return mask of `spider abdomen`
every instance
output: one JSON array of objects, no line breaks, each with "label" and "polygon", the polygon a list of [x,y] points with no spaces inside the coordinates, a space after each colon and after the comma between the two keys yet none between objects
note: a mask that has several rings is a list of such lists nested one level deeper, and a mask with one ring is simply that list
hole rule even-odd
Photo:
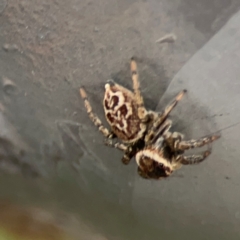
[{"label": "spider abdomen", "polygon": [[105,84],[105,93],[103,103],[105,115],[107,121],[111,127],[112,130],[116,136],[124,142],[129,143],[135,142],[143,137],[144,133],[146,129],[146,125],[142,123],[138,116],[138,111],[137,106],[134,100],[134,96],[132,92],[125,88],[113,82]]}]

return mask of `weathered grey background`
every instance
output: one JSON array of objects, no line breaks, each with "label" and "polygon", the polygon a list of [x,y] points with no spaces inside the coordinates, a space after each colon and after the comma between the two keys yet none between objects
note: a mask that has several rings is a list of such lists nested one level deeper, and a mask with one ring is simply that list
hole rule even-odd
[{"label": "weathered grey background", "polygon": [[[240,239],[239,181],[238,147],[239,124],[239,85],[238,80],[240,53],[240,16],[238,12],[240,5],[239,0],[199,1],[177,0],[172,1],[162,0],[135,1],[109,0],[93,1],[84,0],[58,1],[28,1],[0,0],[0,73],[2,82],[0,99],[1,145],[1,169],[11,175],[2,174],[0,184],[1,196],[10,198],[15,201],[62,209],[75,214],[89,225],[95,231],[109,239]],[[123,166],[120,161],[121,153],[116,150],[107,148],[102,143],[103,139],[89,120],[79,95],[79,86],[84,84],[94,109],[99,116],[104,119],[101,103],[103,95],[105,80],[112,78],[130,88],[129,59],[133,54],[138,60],[142,88],[147,107],[161,109],[180,89],[187,88],[189,93],[172,114],[175,129],[184,133],[189,138],[202,136],[222,129],[222,138],[213,145],[213,152],[207,161],[198,166],[186,167],[177,172],[173,177],[165,181],[154,182],[139,179],[134,161],[128,166]],[[175,43],[156,44],[156,40],[169,33],[173,33],[178,37]]]}]

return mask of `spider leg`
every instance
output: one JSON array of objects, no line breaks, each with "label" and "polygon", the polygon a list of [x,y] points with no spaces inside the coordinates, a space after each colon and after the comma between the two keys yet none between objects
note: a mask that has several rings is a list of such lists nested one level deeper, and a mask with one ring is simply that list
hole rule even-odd
[{"label": "spider leg", "polygon": [[163,136],[165,141],[166,141],[168,145],[172,150],[173,151],[177,151],[181,150],[177,148],[177,144],[178,146],[179,142],[181,142],[184,137],[184,135],[178,132],[166,132]]},{"label": "spider leg", "polygon": [[127,165],[135,154],[136,154],[136,150],[134,150],[131,146],[127,146],[124,144],[119,142],[115,142],[114,144],[114,142],[110,140],[106,140],[105,143],[105,145],[115,148],[116,148],[124,152],[124,157],[123,155],[122,160],[123,164]]},{"label": "spider leg", "polygon": [[211,136],[203,137],[199,139],[195,140],[194,139],[186,141],[177,140],[174,145],[174,148],[180,150],[186,150],[194,148],[201,147],[210,143],[220,138],[220,135],[213,135]]},{"label": "spider leg", "polygon": [[184,90],[183,90],[177,94],[177,95],[171,103],[166,106],[168,107],[165,107],[164,111],[161,116],[162,119],[166,119],[170,113],[182,98],[187,91],[185,88]]},{"label": "spider leg", "polygon": [[130,65],[131,71],[132,80],[133,84],[133,88],[136,102],[138,110],[138,115],[140,119],[144,122],[148,120],[149,117],[147,112],[144,106],[144,101],[141,92],[140,88],[139,77],[137,69],[137,64],[134,58],[132,56]]},{"label": "spider leg", "polygon": [[124,156],[122,158],[122,163],[126,165],[130,162],[132,158],[136,153],[136,152],[132,150],[133,151],[129,151],[125,152]]},{"label": "spider leg", "polygon": [[108,139],[107,138],[105,142],[104,142],[106,146],[107,146],[119,149],[120,150],[125,152],[125,150],[126,152],[128,148],[125,144],[118,142],[114,142]]},{"label": "spider leg", "polygon": [[149,132],[149,133],[146,137],[147,139],[151,139],[154,134],[159,128],[161,125],[166,119],[170,113],[181,99],[186,92],[186,90],[182,90],[169,105],[164,109],[163,113],[159,113],[159,115],[157,119],[153,123],[152,127]]},{"label": "spider leg", "polygon": [[176,160],[178,161],[182,164],[184,165],[188,165],[197,164],[205,160],[211,153],[212,152],[208,150],[202,153],[203,154],[193,155],[185,156],[181,156]]},{"label": "spider leg", "polygon": [[80,89],[80,94],[83,100],[84,100],[84,104],[90,119],[102,134],[107,138],[112,138],[116,137],[114,133],[113,133],[103,126],[103,125],[101,121],[97,115],[93,113],[91,105],[89,101],[88,100],[87,94],[82,86]]},{"label": "spider leg", "polygon": [[170,129],[172,125],[172,121],[169,119],[165,120],[160,126],[159,124],[158,130],[157,128],[154,132],[153,129],[150,129],[150,130],[145,137],[145,142],[149,142],[151,145],[151,143],[155,143],[157,139],[161,136],[166,135],[169,130]]}]

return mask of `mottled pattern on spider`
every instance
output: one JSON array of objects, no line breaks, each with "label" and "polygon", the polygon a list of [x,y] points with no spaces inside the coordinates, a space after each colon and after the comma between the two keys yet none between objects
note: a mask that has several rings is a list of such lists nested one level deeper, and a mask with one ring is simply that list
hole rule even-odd
[{"label": "mottled pattern on spider", "polygon": [[[186,92],[186,90],[181,91],[169,105],[161,112],[156,112],[148,110],[144,107],[144,102],[141,94],[136,62],[133,57],[130,63],[133,86],[133,92],[116,83],[112,80],[108,81],[105,86],[105,93],[103,101],[103,105],[106,119],[112,129],[110,130],[104,127],[98,116],[93,113],[92,108],[88,100],[87,95],[83,87],[80,88],[80,94],[84,101],[87,112],[90,118],[106,138],[106,145],[122,150],[124,154],[122,161],[126,165],[135,156],[138,167],[138,172],[140,176],[144,178],[159,179],[167,177],[174,171],[178,169],[183,165],[196,164],[204,161],[211,152],[210,149],[197,155],[183,156],[184,151],[192,148],[201,147],[214,141],[220,137],[219,135],[213,135],[194,140],[183,140],[183,134],[176,132],[169,132],[172,122],[168,117],[170,113],[177,104],[182,98]],[[112,139],[117,137],[119,141],[115,142]]]}]

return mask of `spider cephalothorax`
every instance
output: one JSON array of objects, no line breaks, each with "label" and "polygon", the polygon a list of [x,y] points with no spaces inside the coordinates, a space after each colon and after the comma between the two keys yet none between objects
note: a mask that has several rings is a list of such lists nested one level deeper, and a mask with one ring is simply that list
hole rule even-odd
[{"label": "spider cephalothorax", "polygon": [[[181,165],[194,164],[202,162],[211,152],[208,150],[198,155],[183,156],[184,151],[192,148],[201,147],[214,141],[220,137],[219,134],[201,138],[197,140],[192,140],[184,141],[182,134],[169,131],[172,123],[168,116],[173,109],[181,99],[186,92],[186,90],[181,91],[169,105],[161,112],[156,112],[148,110],[144,107],[144,102],[141,94],[137,70],[137,65],[133,57],[131,60],[131,70],[133,85],[133,92],[116,83],[112,80],[108,81],[105,86],[105,93],[103,101],[103,105],[106,119],[112,129],[110,131],[102,125],[101,120],[93,113],[85,91],[83,87],[79,88],[81,96],[84,100],[89,117],[107,139],[106,145],[117,148],[125,152],[122,160],[124,164],[128,164],[131,158],[135,156],[138,167],[138,174],[144,178],[160,179],[167,177],[174,171],[181,167]],[[113,142],[112,139],[117,137],[122,142]]]}]

